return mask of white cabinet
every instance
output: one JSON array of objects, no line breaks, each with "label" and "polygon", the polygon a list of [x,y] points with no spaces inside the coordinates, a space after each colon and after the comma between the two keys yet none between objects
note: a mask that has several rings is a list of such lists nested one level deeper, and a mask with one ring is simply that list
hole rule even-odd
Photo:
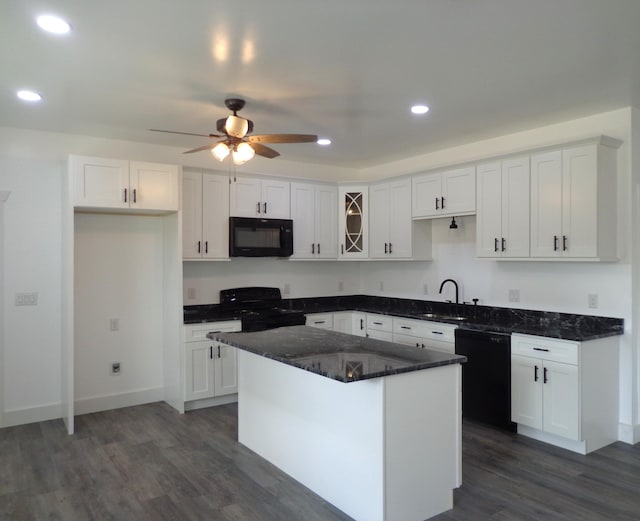
[{"label": "white cabinet", "polygon": [[338,211],[339,217],[338,229],[339,255],[339,260],[359,260],[368,258],[369,250],[368,223],[369,219],[368,208],[368,187],[358,186],[341,186],[339,190],[339,207]]},{"label": "white cabinet", "polygon": [[206,339],[206,334],[213,331],[223,332],[241,331],[241,321],[225,321],[194,325],[188,325],[184,327],[185,370],[184,379],[185,384],[184,395],[184,400],[187,401],[217,397],[237,392],[237,352],[235,348],[222,343]]},{"label": "white cabinet", "polygon": [[411,179],[404,179],[370,186],[370,257],[387,259],[412,257]]},{"label": "white cabinet", "polygon": [[309,326],[329,330],[333,330],[333,313],[314,313],[306,315],[306,325]]},{"label": "white cabinet", "polygon": [[529,187],[530,179],[529,156],[524,156],[477,165],[477,225],[476,240],[478,257],[514,258],[529,258],[530,218],[530,191]]},{"label": "white cabinet", "polygon": [[374,314],[366,314],[366,336],[375,339],[388,341],[392,341],[393,337],[393,320],[391,316]]},{"label": "white cabinet", "polygon": [[338,199],[337,188],[329,185],[302,183],[291,183],[291,219],[293,220],[294,248],[292,259],[336,259],[338,248],[337,244],[338,214],[337,203]]},{"label": "white cabinet", "polygon": [[614,260],[617,254],[616,249],[617,215],[616,202],[617,198],[616,185],[616,149],[620,143],[610,138],[603,137],[591,142],[531,155],[531,257],[594,260]]},{"label": "white cabinet", "polygon": [[339,332],[350,334],[357,336],[366,336],[366,315],[363,313],[352,311],[333,312],[333,330]]},{"label": "white cabinet", "polygon": [[228,227],[229,207],[229,179],[227,175],[219,174],[185,171],[183,175],[182,203],[183,219],[183,259],[228,259],[229,231]]},{"label": "white cabinet", "polygon": [[170,212],[179,210],[179,166],[173,165],[79,156],[70,156],[70,166],[73,180],[74,206],[80,208],[94,208],[159,212]]},{"label": "white cabinet", "polygon": [[235,176],[232,180],[230,187],[230,197],[229,208],[230,216],[243,217],[259,217],[279,219],[290,219],[290,182],[272,179]]},{"label": "white cabinet", "polygon": [[457,326],[444,323],[394,317],[393,320],[393,341],[399,343],[407,345],[413,345],[417,347],[435,349],[451,353],[455,353],[455,330]]},{"label": "white cabinet", "polygon": [[468,166],[449,170],[413,176],[412,181],[412,217],[417,218],[429,218],[447,216],[454,216],[474,214],[476,210],[476,175],[475,166]]},{"label": "white cabinet", "polygon": [[526,335],[514,334],[512,338],[511,353],[511,420],[519,425],[517,432],[585,454],[617,440],[618,380],[618,340],[614,337],[583,342],[574,342]]}]

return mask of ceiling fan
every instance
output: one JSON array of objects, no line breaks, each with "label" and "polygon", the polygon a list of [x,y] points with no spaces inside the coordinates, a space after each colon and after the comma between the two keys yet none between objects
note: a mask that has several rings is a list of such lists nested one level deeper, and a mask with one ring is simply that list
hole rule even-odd
[{"label": "ceiling fan", "polygon": [[317,142],[317,136],[309,134],[269,134],[249,135],[253,130],[253,122],[236,114],[245,106],[245,100],[237,98],[225,99],[225,106],[234,113],[216,121],[216,130],[221,134],[202,134],[156,129],[149,129],[150,131],[189,135],[221,139],[213,143],[185,151],[184,153],[192,153],[207,150],[211,150],[212,155],[221,162],[231,153],[234,164],[242,164],[253,158],[255,154],[268,158],[273,158],[281,155],[276,151],[262,143],[296,143]]}]

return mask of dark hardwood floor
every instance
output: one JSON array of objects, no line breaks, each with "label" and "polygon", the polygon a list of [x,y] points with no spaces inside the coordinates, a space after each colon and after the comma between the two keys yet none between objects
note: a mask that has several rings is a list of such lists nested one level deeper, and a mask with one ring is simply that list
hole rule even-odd
[{"label": "dark hardwood floor", "polygon": [[[195,411],[180,416],[165,404],[158,403],[76,417],[77,435],[66,436],[61,420],[0,429],[0,520],[111,520],[304,521],[350,521],[345,515],[236,442],[236,405],[231,405]],[[564,520],[640,520],[640,448],[617,443],[585,457],[471,422],[464,422],[463,486],[455,492],[455,509],[432,519],[439,521],[484,520],[517,521]]]}]

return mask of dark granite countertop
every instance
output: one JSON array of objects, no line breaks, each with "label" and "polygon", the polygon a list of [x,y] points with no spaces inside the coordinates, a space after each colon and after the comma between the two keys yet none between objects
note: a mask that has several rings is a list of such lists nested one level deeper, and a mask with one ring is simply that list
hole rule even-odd
[{"label": "dark granite countertop", "polygon": [[[615,318],[521,309],[462,304],[458,305],[441,302],[361,295],[348,296],[289,299],[282,300],[282,307],[307,313],[347,311],[355,311],[454,324],[462,328],[505,333],[520,333],[574,341],[584,341],[624,334],[624,319]],[[195,306],[185,306],[184,311],[185,324],[236,319],[238,315],[215,304]],[[465,320],[449,320],[445,318],[425,318],[424,313],[464,316]]]},{"label": "dark granite countertop", "polygon": [[291,326],[257,332],[231,333],[208,333],[207,337],[247,351],[345,383],[466,362],[466,357],[429,349],[418,348],[305,326]]}]

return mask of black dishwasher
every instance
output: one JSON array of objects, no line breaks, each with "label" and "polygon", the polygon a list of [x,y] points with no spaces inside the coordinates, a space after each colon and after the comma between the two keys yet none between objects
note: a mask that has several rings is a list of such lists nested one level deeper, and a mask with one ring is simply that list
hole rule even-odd
[{"label": "black dishwasher", "polygon": [[511,422],[511,338],[509,334],[457,328],[455,332],[455,353],[466,356],[469,361],[463,365],[462,374],[462,408],[464,417],[512,431],[516,431],[516,425]]}]

